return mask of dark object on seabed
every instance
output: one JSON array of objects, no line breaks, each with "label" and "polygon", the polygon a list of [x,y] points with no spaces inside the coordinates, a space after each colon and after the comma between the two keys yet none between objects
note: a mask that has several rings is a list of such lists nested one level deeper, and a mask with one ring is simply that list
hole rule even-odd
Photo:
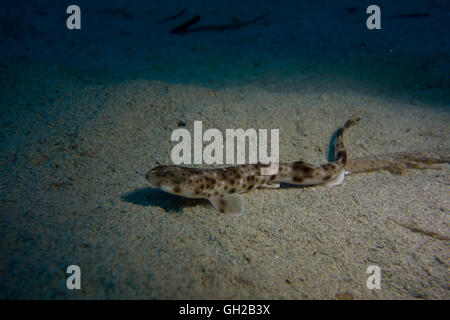
[{"label": "dark object on seabed", "polygon": [[170,31],[171,34],[182,34],[191,32],[208,31],[217,31],[219,32],[232,29],[237,29],[245,26],[251,24],[255,23],[270,15],[272,13],[270,12],[264,14],[253,19],[241,22],[235,21],[230,24],[222,25],[209,25],[193,28],[188,28],[191,26],[199,22],[201,18],[199,15],[197,15],[183,24],[175,28]]},{"label": "dark object on seabed", "polygon": [[195,16],[183,24],[171,30],[170,33],[175,34],[179,34],[187,32],[189,32],[185,30],[190,26],[200,21],[201,17],[198,15]]},{"label": "dark object on seabed", "polygon": [[156,23],[159,24],[175,19],[184,14],[187,10],[185,7],[184,9],[180,11],[174,15],[168,17],[157,21]]}]

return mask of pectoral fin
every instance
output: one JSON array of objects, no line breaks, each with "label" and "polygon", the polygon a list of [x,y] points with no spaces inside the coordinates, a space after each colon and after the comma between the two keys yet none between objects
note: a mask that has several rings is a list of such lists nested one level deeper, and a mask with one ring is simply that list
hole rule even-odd
[{"label": "pectoral fin", "polygon": [[341,170],[336,177],[331,180],[326,182],[325,185],[330,186],[334,186],[342,184],[344,180],[346,173],[346,171],[345,170]]},{"label": "pectoral fin", "polygon": [[222,213],[229,215],[238,216],[242,215],[244,208],[244,204],[242,196],[238,194],[229,194],[231,195],[226,195],[222,197],[216,197],[208,199],[214,207]]}]

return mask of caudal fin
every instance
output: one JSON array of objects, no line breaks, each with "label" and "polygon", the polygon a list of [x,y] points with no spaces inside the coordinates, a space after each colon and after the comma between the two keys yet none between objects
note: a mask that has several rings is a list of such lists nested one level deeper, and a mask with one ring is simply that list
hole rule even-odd
[{"label": "caudal fin", "polygon": [[343,126],[339,128],[336,134],[335,146],[334,147],[335,152],[334,156],[336,162],[340,162],[343,166],[345,166],[347,162],[347,150],[345,149],[343,137],[344,131],[354,124],[358,122],[361,118],[361,116],[357,115],[350,117],[346,122],[345,122]]}]

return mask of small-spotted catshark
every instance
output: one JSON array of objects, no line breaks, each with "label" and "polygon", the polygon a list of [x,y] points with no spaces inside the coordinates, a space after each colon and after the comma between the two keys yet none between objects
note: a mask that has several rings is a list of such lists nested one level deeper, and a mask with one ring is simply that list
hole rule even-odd
[{"label": "small-spotted catshark", "polygon": [[208,199],[215,208],[221,212],[231,215],[242,215],[244,208],[242,194],[261,187],[278,188],[280,183],[286,183],[304,186],[321,185],[340,185],[347,174],[365,172],[388,168],[397,164],[426,163],[436,163],[449,162],[448,150],[441,152],[434,152],[432,157],[425,153],[402,153],[348,160],[347,153],[343,139],[344,131],[360,120],[361,116],[354,116],[346,121],[344,125],[337,130],[334,149],[334,161],[320,165],[309,164],[302,161],[296,161],[279,164],[277,173],[270,175],[261,175],[261,168],[267,167],[271,164],[248,164],[225,168],[211,169],[198,169],[173,165],[160,165],[147,172],[146,177],[152,187],[160,189],[168,193],[188,198],[199,198]]}]

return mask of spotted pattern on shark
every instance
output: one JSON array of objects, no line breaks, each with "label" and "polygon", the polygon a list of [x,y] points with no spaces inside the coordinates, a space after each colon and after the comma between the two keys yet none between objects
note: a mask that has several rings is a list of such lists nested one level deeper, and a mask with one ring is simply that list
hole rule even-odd
[{"label": "spotted pattern on shark", "polygon": [[208,199],[216,209],[223,213],[234,215],[241,215],[244,210],[243,200],[240,194],[246,193],[261,187],[278,188],[280,183],[285,183],[305,186],[316,185],[337,185],[342,183],[345,176],[345,166],[347,162],[347,152],[344,145],[343,138],[344,131],[360,120],[361,116],[353,116],[338,129],[335,144],[335,161],[317,166],[301,161],[297,161],[278,164],[278,172],[271,175],[262,175],[261,169],[271,165],[262,163],[241,165],[226,168],[210,169],[199,169],[173,165],[160,165],[147,172],[146,177],[152,187],[161,189],[166,192],[188,198],[201,198]]}]

